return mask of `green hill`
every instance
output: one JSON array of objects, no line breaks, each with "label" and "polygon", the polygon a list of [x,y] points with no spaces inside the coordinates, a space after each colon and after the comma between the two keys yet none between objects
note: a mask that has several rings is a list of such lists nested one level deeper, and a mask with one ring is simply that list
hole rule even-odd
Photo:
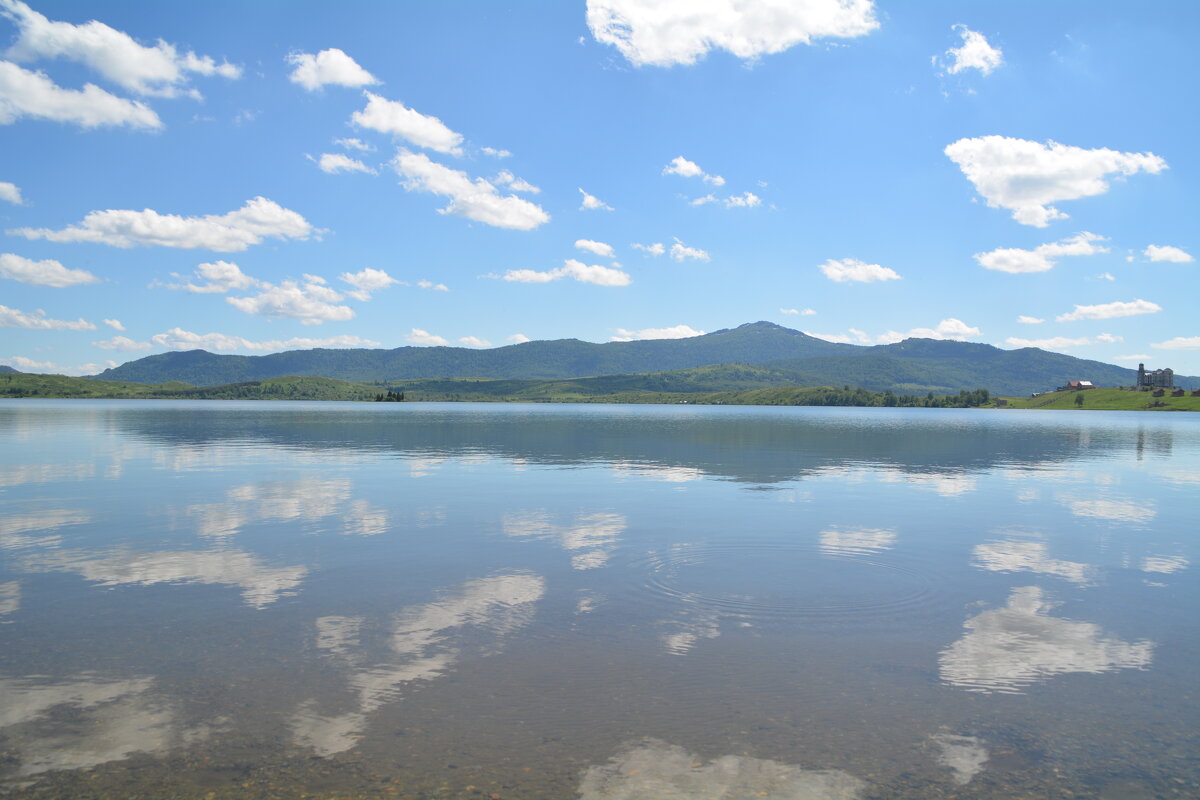
[{"label": "green hill", "polygon": [[58,375],[3,373],[0,377],[0,397],[190,399],[320,400],[371,400],[380,391],[375,388],[327,378],[290,376],[210,387],[197,387],[181,382],[154,384],[118,381],[107,381]]},{"label": "green hill", "polygon": [[[1200,411],[1200,396],[1194,396],[1189,393],[1182,397],[1172,397],[1168,391],[1163,397],[1154,397],[1151,392],[1131,391],[1114,388],[1098,388],[1089,390],[1052,392],[1033,397],[1007,399],[1008,406],[1013,408],[1036,409],[1128,410],[1157,410]],[[1082,405],[1077,405],[1076,397],[1083,397]]]}]

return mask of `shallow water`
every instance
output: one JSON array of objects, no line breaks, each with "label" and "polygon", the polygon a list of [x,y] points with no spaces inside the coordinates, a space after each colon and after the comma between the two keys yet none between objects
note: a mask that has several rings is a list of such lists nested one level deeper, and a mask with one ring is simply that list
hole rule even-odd
[{"label": "shallow water", "polygon": [[1198,524],[1200,417],[1182,414],[889,409],[94,401],[6,401],[0,405],[0,793],[21,797],[365,797],[635,798],[1194,797],[1200,795]]}]

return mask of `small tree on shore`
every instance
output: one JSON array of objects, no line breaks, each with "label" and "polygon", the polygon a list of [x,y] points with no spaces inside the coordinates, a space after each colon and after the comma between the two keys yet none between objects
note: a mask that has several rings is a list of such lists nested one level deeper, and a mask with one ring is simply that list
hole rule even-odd
[{"label": "small tree on shore", "polygon": [[1084,404],[1084,397],[1082,393],[1077,393],[1075,397],[1074,403],[1077,408],[1082,408]]}]

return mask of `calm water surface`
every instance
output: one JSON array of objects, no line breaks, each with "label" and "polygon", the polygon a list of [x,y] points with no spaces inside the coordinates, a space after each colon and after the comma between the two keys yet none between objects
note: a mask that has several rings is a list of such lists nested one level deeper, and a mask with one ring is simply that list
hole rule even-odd
[{"label": "calm water surface", "polygon": [[829,798],[1200,797],[1200,594],[1196,573],[1200,487],[1200,414],[612,406],[4,401],[0,406],[0,793],[16,797],[156,797]]}]

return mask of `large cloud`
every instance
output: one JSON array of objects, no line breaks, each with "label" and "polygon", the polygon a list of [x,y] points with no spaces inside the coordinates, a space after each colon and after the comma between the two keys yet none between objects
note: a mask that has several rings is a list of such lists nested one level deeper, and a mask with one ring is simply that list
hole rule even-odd
[{"label": "large cloud", "polygon": [[436,117],[425,115],[407,107],[399,101],[392,101],[370,92],[365,92],[368,102],[364,109],[353,113],[351,119],[355,125],[402,138],[414,145],[453,155],[461,155],[462,135],[451,130]]},{"label": "large cloud", "polygon": [[829,279],[835,282],[875,282],[900,279],[900,275],[890,268],[875,264],[869,264],[856,259],[848,258],[838,260],[830,259],[818,267],[822,273]]},{"label": "large cloud", "polygon": [[1056,242],[1041,245],[1031,250],[1015,248],[1002,248],[974,255],[975,260],[986,269],[1016,274],[1048,271],[1056,266],[1056,257],[1090,255],[1108,252],[1108,248],[1097,243],[1105,241],[1105,237],[1085,231],[1072,237]]},{"label": "large cloud", "polygon": [[532,230],[549,221],[550,217],[540,206],[516,195],[502,196],[493,184],[482,178],[471,179],[466,172],[455,170],[433,161],[424,155],[401,150],[391,163],[396,172],[405,178],[404,185],[409,190],[425,191],[451,198],[446,208],[439,209],[439,213],[456,215],[497,227],[519,230]]},{"label": "large cloud", "polygon": [[587,23],[597,41],[615,46],[632,64],[663,66],[693,63],[712,49],[725,49],[740,58],[749,59],[783,51],[797,44],[809,44],[821,38],[851,38],[865,35],[878,27],[872,0],[762,0],[753,3],[740,0],[710,0],[701,4],[690,0],[588,0]]},{"label": "large cloud", "polygon": [[1075,305],[1073,312],[1063,314],[1056,317],[1056,321],[1060,322],[1090,319],[1107,319],[1160,312],[1162,307],[1155,303],[1139,299],[1127,302],[1117,301],[1105,304],[1089,305]]},{"label": "large cloud", "polygon": [[2,200],[17,205],[22,205],[23,201],[19,187],[10,182],[0,181],[0,200]]},{"label": "large cloud", "polygon": [[2,253],[0,257],[0,277],[8,278],[29,284],[61,288],[81,284],[95,283],[100,279],[86,270],[65,268],[60,262],[50,259],[35,261],[12,253]]},{"label": "large cloud", "polygon": [[256,295],[245,297],[227,297],[226,302],[247,314],[298,319],[303,325],[314,325],[329,321],[344,321],[354,318],[355,312],[348,306],[339,304],[343,299],[342,295],[325,285],[323,279],[307,275],[304,282],[284,281],[277,285],[261,283],[262,291]]},{"label": "large cloud", "polygon": [[1194,336],[1192,337],[1175,337],[1166,341],[1151,344],[1150,346],[1158,349],[1177,350],[1189,350],[1193,349],[1200,350],[1200,336]]},{"label": "large cloud", "polygon": [[629,275],[620,269],[598,265],[588,265],[574,259],[567,259],[562,267],[544,271],[539,271],[528,269],[508,270],[502,277],[504,281],[527,283],[546,283],[566,278],[570,278],[580,282],[613,287],[628,286],[631,282]]},{"label": "large cloud", "polygon": [[315,232],[311,224],[301,215],[259,195],[240,208],[222,215],[210,215],[191,217],[159,213],[151,209],[92,211],[80,223],[60,230],[25,228],[10,230],[9,234],[58,242],[79,242],[100,243],[125,248],[136,246],[160,246],[187,249],[203,248],[219,252],[241,251],[268,238],[289,239],[306,239]]},{"label": "large cloud", "polygon": [[1109,189],[1108,176],[1127,176],[1142,171],[1156,174],[1167,168],[1165,160],[1151,153],[1121,152],[1105,148],[1087,149],[1052,142],[1043,143],[995,135],[974,138],[963,138],[947,146],[944,152],[962,171],[990,207],[1010,209],[1014,219],[1022,224],[1044,227],[1051,221],[1069,216],[1051,205],[1057,202],[1104,194]]},{"label": "large cloud", "polygon": [[337,48],[330,48],[319,52],[315,55],[301,52],[292,53],[287,56],[287,62],[296,66],[288,79],[309,91],[314,91],[326,85],[336,85],[350,87],[358,87],[380,83],[378,79],[365,70],[343,51]]},{"label": "large cloud", "polygon": [[973,327],[956,318],[946,318],[939,322],[935,328],[920,327],[912,329],[906,332],[889,331],[876,337],[877,342],[885,344],[898,342],[911,338],[963,341],[970,337],[980,335],[981,331],[978,327]]},{"label": "large cloud", "polygon": [[0,327],[20,328],[38,330],[70,330],[79,331],[96,329],[95,325],[81,318],[73,321],[48,318],[45,311],[38,309],[31,313],[0,305]]},{"label": "large cloud", "polygon": [[256,351],[275,351],[301,349],[325,348],[379,347],[380,342],[356,336],[344,335],[317,339],[296,337],[284,340],[253,341],[243,337],[219,333],[198,334],[177,327],[151,337],[154,345],[174,350],[202,349],[221,352],[232,352],[241,350]]},{"label": "large cloud", "polygon": [[676,339],[687,338],[704,335],[705,331],[693,329],[689,326],[682,324],[665,328],[650,328],[638,330],[629,330],[621,328],[616,329],[616,334],[610,340],[622,342],[659,339]]},{"label": "large cloud", "polygon": [[188,73],[238,78],[242,69],[228,63],[219,64],[211,57],[178,52],[173,45],[161,40],[153,47],[141,45],[127,34],[95,20],[80,25],[50,20],[18,0],[0,0],[0,14],[15,22],[20,34],[5,55],[14,60],[27,62],[42,59],[65,58],[83,64],[119,86],[143,95],[176,96],[188,82]]},{"label": "large cloud", "polygon": [[43,73],[30,71],[10,62],[0,61],[0,125],[12,124],[23,117],[29,117],[76,124],[84,128],[93,128],[103,126],[125,126],[144,129],[160,129],[163,125],[157,114],[145,104],[116,96],[92,84],[85,84],[82,90],[63,89]]},{"label": "large cloud", "polygon": [[371,293],[401,282],[391,276],[384,270],[367,267],[356,273],[343,272],[339,277],[342,281],[351,285],[354,289],[346,292],[352,297],[359,300],[365,301],[370,299]]},{"label": "large cloud", "polygon": [[256,288],[263,285],[261,281],[244,273],[236,263],[220,260],[213,262],[199,264],[191,277],[183,284],[165,284],[167,288],[177,289],[200,294],[224,293],[234,290],[242,290]]}]

